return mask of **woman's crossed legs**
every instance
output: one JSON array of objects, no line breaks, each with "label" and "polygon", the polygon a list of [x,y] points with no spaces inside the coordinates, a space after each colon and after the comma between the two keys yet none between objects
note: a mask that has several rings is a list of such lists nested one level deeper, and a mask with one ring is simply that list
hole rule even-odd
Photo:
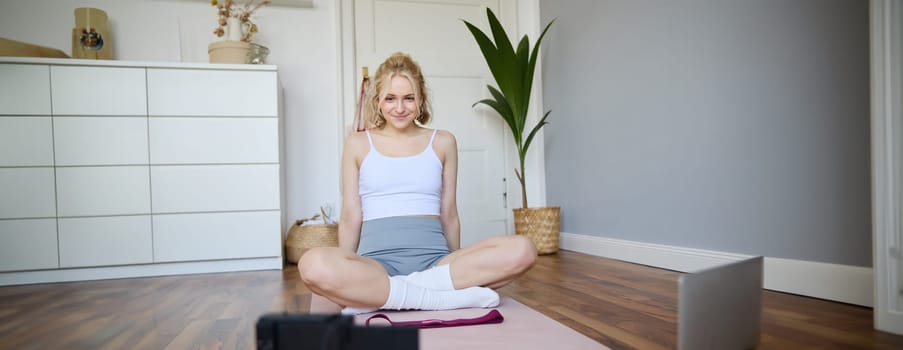
[{"label": "woman's crossed legs", "polygon": [[[465,248],[453,252],[439,261],[436,267],[406,276],[389,276],[383,266],[377,261],[334,247],[313,248],[304,254],[297,264],[303,282],[314,292],[340,305],[357,307],[410,308],[438,309],[468,307],[490,307],[491,290],[476,287],[500,288],[529,269],[535,261],[536,249],[531,240],[522,236],[500,236],[487,239]],[[448,274],[453,290],[447,290],[434,284],[437,278],[441,279],[442,274]],[[498,295],[493,292],[496,304]]]}]

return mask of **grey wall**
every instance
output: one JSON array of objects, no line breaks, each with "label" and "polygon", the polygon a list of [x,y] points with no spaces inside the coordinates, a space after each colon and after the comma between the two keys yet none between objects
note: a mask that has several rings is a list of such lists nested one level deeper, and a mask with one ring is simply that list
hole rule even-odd
[{"label": "grey wall", "polygon": [[544,41],[543,86],[545,110],[553,109],[545,134],[547,196],[549,205],[562,205],[562,232],[704,249],[871,267],[869,124],[869,64],[868,1],[853,0],[658,0],[547,0],[540,3],[542,22],[558,19]]}]

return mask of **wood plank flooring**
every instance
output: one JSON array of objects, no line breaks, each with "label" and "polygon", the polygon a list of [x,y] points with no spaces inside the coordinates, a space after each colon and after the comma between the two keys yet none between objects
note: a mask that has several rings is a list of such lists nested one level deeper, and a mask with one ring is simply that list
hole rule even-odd
[{"label": "wood plank flooring", "polygon": [[[254,323],[265,312],[305,312],[309,311],[310,293],[300,282],[293,264],[282,271],[262,271],[0,287],[0,349],[254,349]],[[520,279],[500,291],[613,349],[672,349],[676,343],[676,315],[677,279],[680,273],[566,251],[540,257],[535,267]],[[903,349],[903,337],[873,330],[871,309],[764,290],[764,302],[761,349]]]}]

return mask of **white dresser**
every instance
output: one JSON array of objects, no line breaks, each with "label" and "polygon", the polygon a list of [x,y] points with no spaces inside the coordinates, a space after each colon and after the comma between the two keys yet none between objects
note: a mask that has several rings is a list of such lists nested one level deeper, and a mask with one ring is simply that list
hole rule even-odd
[{"label": "white dresser", "polygon": [[280,91],[276,66],[195,64],[12,58],[0,56],[0,285],[146,276],[282,268],[281,241],[282,224]]}]

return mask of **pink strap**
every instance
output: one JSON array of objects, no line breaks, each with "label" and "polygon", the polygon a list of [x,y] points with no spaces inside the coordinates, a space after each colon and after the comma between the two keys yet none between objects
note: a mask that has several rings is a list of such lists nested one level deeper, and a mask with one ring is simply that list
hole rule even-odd
[{"label": "pink strap", "polygon": [[376,314],[368,318],[365,323],[368,327],[374,318],[386,319],[392,326],[412,326],[420,328],[435,328],[450,327],[474,325],[503,323],[504,318],[498,310],[494,309],[482,316],[473,318],[446,320],[434,319],[411,321],[399,321],[401,322],[392,321],[386,314]]}]

